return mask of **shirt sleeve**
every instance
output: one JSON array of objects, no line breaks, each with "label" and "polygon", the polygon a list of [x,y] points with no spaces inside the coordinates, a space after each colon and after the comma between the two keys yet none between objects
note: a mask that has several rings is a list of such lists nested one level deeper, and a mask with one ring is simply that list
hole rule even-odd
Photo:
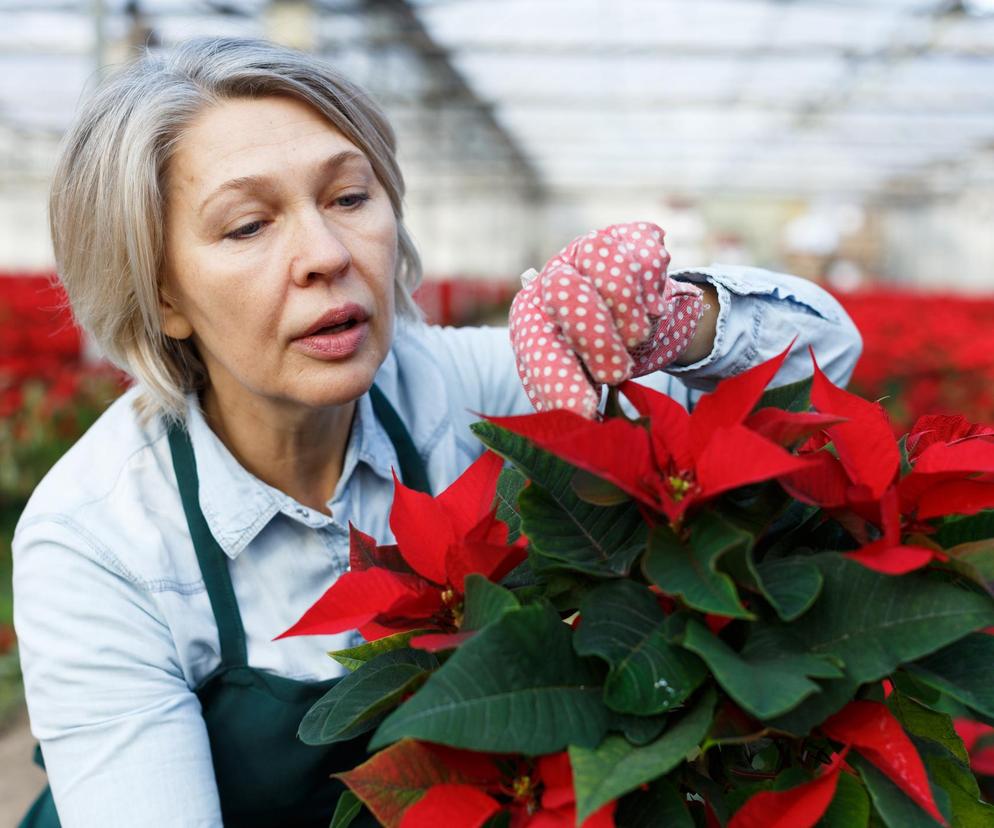
[{"label": "shirt sleeve", "polygon": [[64,828],[131,826],[220,826],[222,821],[207,732],[198,698],[183,677],[172,636],[154,601],[154,585],[139,585],[113,556],[80,528],[64,519],[34,521],[19,529],[14,540],[14,616],[32,732],[39,741],[58,813]]},{"label": "shirt sleeve", "polygon": [[712,351],[698,362],[685,366],[669,366],[664,376],[645,383],[659,388],[689,407],[704,393],[713,390],[720,379],[736,375],[774,357],[794,342],[786,361],[769,385],[775,387],[809,377],[813,371],[809,348],[828,377],[837,385],[846,386],[862,350],[862,339],[852,320],[834,297],[816,284],[803,278],[753,267],[714,265],[706,268],[673,272],[670,277],[683,281],[706,282],[715,287],[720,305]]},{"label": "shirt sleeve", "polygon": [[508,330],[504,327],[450,327],[426,326],[423,330],[423,341],[443,379],[445,389],[438,394],[448,402],[447,418],[455,428],[455,442],[464,457],[471,461],[486,448],[470,431],[471,424],[479,420],[481,415],[511,415],[532,413],[533,409],[518,376]]}]

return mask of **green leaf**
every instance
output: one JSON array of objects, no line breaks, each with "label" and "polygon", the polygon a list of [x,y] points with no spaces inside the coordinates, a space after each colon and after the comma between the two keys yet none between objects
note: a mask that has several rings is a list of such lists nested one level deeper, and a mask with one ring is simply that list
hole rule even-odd
[{"label": "green leaf", "polygon": [[727,522],[757,539],[775,527],[795,502],[776,481],[765,481],[744,486],[725,493],[713,504],[712,511],[719,513]]},{"label": "green leaf", "polygon": [[951,696],[989,718],[994,718],[994,683],[991,679],[994,662],[994,637],[983,633],[974,633],[916,662],[906,665],[906,670],[917,679]]},{"label": "green leaf", "polygon": [[[681,783],[684,787],[693,792],[692,797],[695,802],[699,804],[706,801],[717,817],[719,825],[725,826],[733,814],[728,803],[731,798],[726,792],[725,785],[716,782],[696,768],[696,762],[689,762],[683,766],[680,776]],[[695,808],[692,813],[698,826],[704,828],[707,821],[702,808]]]},{"label": "green leaf", "polygon": [[761,720],[766,720],[787,712],[820,688],[807,677],[833,678],[841,677],[842,671],[823,656],[801,651],[797,646],[790,646],[785,637],[779,637],[776,642],[753,642],[752,649],[738,653],[695,619],[687,622],[681,645],[698,654],[705,661],[724,690],[745,710]]},{"label": "green leaf", "polygon": [[989,538],[984,540],[968,542],[954,546],[945,550],[950,556],[960,561],[968,563],[989,583],[994,581],[994,538]]},{"label": "green leaf", "polygon": [[787,641],[794,640],[807,652],[835,656],[845,665],[847,677],[859,683],[874,681],[886,676],[900,665],[921,658],[980,628],[994,624],[994,602],[990,597],[959,588],[927,573],[912,573],[898,577],[879,574],[833,552],[806,558],[819,568],[824,580],[821,595],[810,610],[789,625],[758,622],[757,628],[774,627]]},{"label": "green leaf", "polygon": [[950,716],[927,707],[896,689],[891,693],[886,703],[890,710],[910,735],[936,743],[954,759],[968,767],[970,761],[963,742],[956,733]]},{"label": "green leaf", "polygon": [[587,592],[599,582],[591,577],[580,573],[556,569],[544,570],[545,561],[532,547],[529,551],[528,563],[534,572],[538,573],[539,583],[527,591],[516,591],[516,595],[520,596],[521,603],[526,604],[547,601],[563,614],[571,614],[577,610]]},{"label": "green leaf", "polygon": [[360,811],[363,805],[362,801],[350,790],[346,790],[339,797],[329,828],[348,828]]},{"label": "green leaf", "polygon": [[974,515],[962,517],[958,516],[946,518],[934,535],[934,540],[946,549],[965,543],[977,541],[983,541],[994,537],[994,510],[985,510]]},{"label": "green leaf", "polygon": [[402,632],[364,643],[355,647],[329,652],[330,656],[351,671],[355,671],[373,659],[387,652],[407,648],[412,637],[429,632],[429,630],[415,630]]},{"label": "green leaf", "polygon": [[976,778],[967,766],[959,762],[949,752],[936,748],[920,748],[932,786],[938,786],[948,798],[951,815],[950,823],[957,828],[990,828],[994,823],[994,806],[982,800]]},{"label": "green leaf", "polygon": [[517,593],[527,594],[540,589],[534,570],[529,560],[525,559],[515,567],[506,575],[501,580],[501,585]]},{"label": "green leaf", "polygon": [[[646,528],[637,506],[631,501],[617,506],[603,507],[583,502],[571,486],[577,468],[539,448],[526,439],[486,421],[472,424],[471,429],[484,444],[516,465],[532,483],[519,496],[518,503],[523,519],[522,529],[534,547],[538,545],[544,565],[537,569],[566,568],[608,577],[627,574],[632,563],[645,546]],[[526,501],[535,508],[530,523],[526,517]],[[566,538],[556,539],[555,532],[561,529],[567,532]],[[537,489],[544,490],[543,495],[537,495]]]},{"label": "green leaf", "polygon": [[920,658],[977,629],[991,624],[993,601],[974,592],[958,588],[924,572],[898,577],[877,574],[832,552],[806,558],[820,569],[824,580],[822,592],[812,609],[790,624],[762,621],[754,626],[754,631],[773,628],[772,641],[781,633],[788,644],[799,645],[808,652],[835,656],[844,663],[845,678],[818,682],[821,693],[807,698],[795,709],[768,724],[801,736],[849,702],[860,685],[890,675],[897,667]]},{"label": "green leaf", "polygon": [[821,573],[815,565],[803,557],[794,556],[762,562],[755,567],[760,588],[763,594],[783,621],[793,621],[809,609],[814,603],[821,591],[823,580]]},{"label": "green leaf", "polygon": [[629,579],[604,583],[588,593],[580,607],[581,623],[574,637],[574,648],[579,655],[602,657],[611,667],[605,686],[604,700],[608,707],[619,712],[648,715],[664,712],[681,704],[705,678],[706,670],[698,658],[668,643],[663,632],[666,617],[648,588]]},{"label": "green leaf", "polygon": [[847,756],[847,761],[858,770],[869,793],[875,810],[888,828],[936,828],[937,822],[901,791],[899,787],[880,771],[857,753],[851,751]]},{"label": "green leaf", "polygon": [[527,478],[516,469],[506,467],[501,473],[497,483],[495,499],[496,507],[496,518],[507,525],[509,530],[507,542],[512,545],[520,535],[520,515],[517,504],[518,498],[521,491],[527,483]]},{"label": "green leaf", "polygon": [[936,711],[917,702],[899,691],[894,691],[887,701],[888,706],[912,738],[924,762],[933,787],[938,786],[948,795],[951,812],[951,823],[958,828],[983,828],[994,824],[994,806],[982,801],[976,778],[970,769],[968,754],[961,740],[955,731],[952,719],[949,715]]},{"label": "green leaf", "polygon": [[755,618],[740,603],[734,583],[730,577],[717,569],[721,557],[730,551],[750,545],[753,538],[747,533],[737,529],[713,512],[703,512],[691,527],[691,542],[689,546],[684,545],[668,526],[656,526],[649,535],[649,550],[643,561],[643,568],[647,577],[668,595],[680,595],[689,606],[699,610],[737,618]]},{"label": "green leaf", "polygon": [[861,683],[847,677],[839,679],[815,681],[819,692],[803,700],[796,708],[768,722],[770,726],[783,731],[801,736],[808,734],[814,727],[822,722],[829,716],[837,712],[853,699]]},{"label": "green leaf", "polygon": [[870,814],[870,803],[866,788],[853,776],[844,772],[839,774],[836,792],[828,808],[820,821],[816,824],[816,828],[867,828]]},{"label": "green leaf", "polygon": [[571,485],[576,468],[551,453],[539,448],[526,438],[486,421],[479,421],[469,426],[475,435],[489,448],[509,460],[533,483],[541,486],[557,497],[568,492],[571,497],[576,498]]},{"label": "green leaf", "polygon": [[[793,500],[787,506],[779,516],[768,526],[764,535],[764,548],[763,560],[767,561],[796,555],[797,547],[810,546],[810,534],[825,518],[820,508]],[[838,547],[828,546],[833,549]]]},{"label": "green leaf", "polygon": [[513,593],[479,574],[467,575],[464,582],[465,591],[464,616],[462,630],[479,630],[503,616],[506,612],[519,608],[520,603]]},{"label": "green leaf", "polygon": [[716,695],[710,688],[681,719],[666,730],[658,740],[643,747],[635,747],[620,736],[612,734],[594,749],[572,745],[568,749],[573,772],[578,824],[607,803],[658,777],[663,776],[682,763],[690,752],[697,748],[711,725]]},{"label": "green leaf", "polygon": [[647,528],[636,506],[632,502],[622,506],[608,507],[595,506],[579,499],[572,491],[553,493],[534,483],[521,494],[519,501],[522,517],[522,528],[535,552],[544,559],[540,570],[565,569],[603,577],[615,577],[627,574],[635,560],[646,548]]},{"label": "green leaf", "polygon": [[694,822],[686,806],[686,799],[676,786],[666,779],[657,779],[648,785],[648,791],[640,791],[627,795],[619,802],[615,815],[615,824],[627,828],[658,828],[662,826],[669,828],[694,828]]},{"label": "green leaf", "polygon": [[771,788],[774,791],[781,792],[794,788],[811,781],[811,775],[804,768],[798,767],[788,767],[778,774]]},{"label": "green leaf", "polygon": [[621,732],[631,744],[641,746],[653,741],[659,736],[668,724],[668,716],[664,714],[650,717],[627,714],[619,714],[615,718],[611,727],[613,731]]},{"label": "green leaf", "polygon": [[753,411],[768,407],[778,408],[795,413],[810,410],[810,395],[812,383],[812,377],[769,389],[764,392]]},{"label": "green leaf", "polygon": [[920,702],[933,708],[947,713],[949,712],[942,704],[944,700],[951,699],[936,688],[921,681],[902,668],[891,674],[891,679],[896,689]]},{"label": "green leaf", "polygon": [[962,574],[977,583],[989,592],[994,592],[994,539],[989,538],[985,540],[966,542],[945,550],[950,559],[942,565]]},{"label": "green leaf", "polygon": [[406,736],[458,747],[495,752],[518,752],[534,755],[556,752],[569,744],[596,745],[607,731],[611,716],[601,700],[602,691],[594,664],[577,656],[573,651],[571,629],[548,607],[534,604],[509,612],[462,645],[419,691],[385,720],[370,743],[374,749]]},{"label": "green leaf", "polygon": [[576,469],[571,482],[571,486],[579,498],[586,502],[601,506],[612,506],[624,503],[631,500],[631,496],[626,492],[614,484],[583,469]]},{"label": "green leaf", "polygon": [[412,649],[388,651],[340,680],[310,708],[299,726],[299,736],[306,745],[322,745],[347,740],[376,726],[387,709],[396,705],[400,699],[440,664],[434,654]]}]

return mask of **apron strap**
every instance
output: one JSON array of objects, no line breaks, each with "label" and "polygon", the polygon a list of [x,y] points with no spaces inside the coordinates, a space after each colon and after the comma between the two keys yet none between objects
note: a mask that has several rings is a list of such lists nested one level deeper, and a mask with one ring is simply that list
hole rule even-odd
[{"label": "apron strap", "polygon": [[373,385],[369,392],[374,413],[386,432],[396,452],[400,468],[400,477],[407,487],[426,494],[431,494],[430,483],[422,460],[405,425],[387,398],[377,386]]},{"label": "apron strap", "polygon": [[228,568],[228,559],[211,532],[199,504],[199,483],[191,440],[188,431],[181,426],[171,425],[168,432],[170,448],[184,511],[219,633],[222,668],[247,665],[247,650],[244,631]]},{"label": "apron strap", "polygon": [[[244,630],[228,568],[228,558],[211,532],[199,504],[199,484],[193,449],[188,431],[181,426],[171,425],[168,431],[168,439],[184,511],[219,633],[222,667],[247,666],[247,649]],[[385,395],[374,384],[369,391],[374,413],[386,432],[397,454],[401,478],[408,487],[427,494],[431,493],[427,474],[422,460],[405,425]]]}]

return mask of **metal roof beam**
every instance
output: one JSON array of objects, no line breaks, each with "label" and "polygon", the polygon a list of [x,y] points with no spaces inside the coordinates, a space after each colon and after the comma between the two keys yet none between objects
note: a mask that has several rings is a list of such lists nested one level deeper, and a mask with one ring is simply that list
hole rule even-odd
[{"label": "metal roof beam", "polygon": [[406,44],[414,48],[417,53],[431,62],[442,77],[446,78],[448,90],[454,99],[469,102],[484,120],[517,166],[525,173],[524,178],[531,183],[534,196],[541,195],[543,177],[513,136],[509,134],[495,117],[492,105],[481,100],[471,86],[453,64],[449,52],[436,43],[406,0],[366,0],[366,5],[372,10],[387,10],[397,19],[407,34]]}]

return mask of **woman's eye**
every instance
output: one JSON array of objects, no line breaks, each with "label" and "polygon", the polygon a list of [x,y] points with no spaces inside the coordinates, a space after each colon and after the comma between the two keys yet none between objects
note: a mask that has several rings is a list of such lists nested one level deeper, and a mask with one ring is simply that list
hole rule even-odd
[{"label": "woman's eye", "polygon": [[347,209],[354,209],[370,199],[370,195],[365,192],[358,192],[339,197],[335,200],[338,205]]},{"label": "woman's eye", "polygon": [[264,225],[264,221],[254,221],[236,229],[230,233],[226,234],[226,238],[237,240],[250,238],[258,234]]}]

